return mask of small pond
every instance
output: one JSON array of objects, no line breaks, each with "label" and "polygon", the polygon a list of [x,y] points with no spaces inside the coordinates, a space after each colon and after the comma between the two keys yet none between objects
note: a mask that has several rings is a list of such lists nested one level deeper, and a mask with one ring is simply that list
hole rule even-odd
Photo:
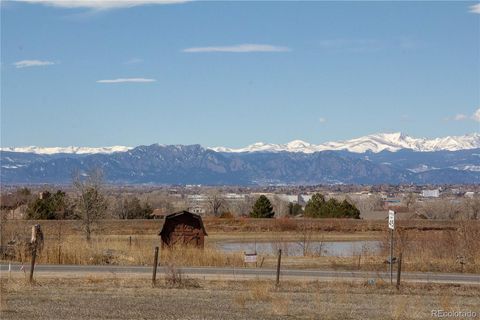
[{"label": "small pond", "polygon": [[[331,256],[344,257],[368,254],[379,254],[381,247],[380,241],[370,240],[368,241],[311,241],[306,246],[306,251],[310,254],[325,256]],[[255,251],[259,254],[268,255],[276,255],[278,249],[282,249],[282,254],[289,256],[304,256],[304,243],[297,241],[280,241],[278,242],[218,242],[216,245],[218,249],[227,252],[239,252],[254,253]]]}]

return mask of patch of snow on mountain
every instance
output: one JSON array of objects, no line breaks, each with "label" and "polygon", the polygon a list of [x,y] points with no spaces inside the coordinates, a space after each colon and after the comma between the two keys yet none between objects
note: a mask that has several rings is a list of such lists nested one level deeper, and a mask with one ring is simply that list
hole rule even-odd
[{"label": "patch of snow on mountain", "polygon": [[280,152],[284,151],[289,152],[297,152],[310,153],[328,150],[346,150],[351,152],[362,153],[369,151],[377,153],[385,150],[395,152],[403,149],[407,149],[424,152],[445,150],[452,151],[480,148],[480,134],[476,133],[460,136],[449,136],[441,138],[430,139],[422,138],[414,138],[399,132],[395,133],[386,133],[374,134],[349,140],[334,142],[329,142],[317,145],[312,144],[299,140],[295,140],[285,144],[268,144],[261,142],[256,143],[243,148],[213,147],[209,149],[219,152]]},{"label": "patch of snow on mountain", "polygon": [[124,152],[133,148],[129,147],[122,146],[100,147],[76,147],[72,146],[64,147],[44,147],[29,146],[25,147],[8,147],[0,148],[1,151],[17,152],[22,153],[47,154],[46,155],[63,153],[72,154],[99,154],[97,153],[106,154],[110,154],[116,152]]}]

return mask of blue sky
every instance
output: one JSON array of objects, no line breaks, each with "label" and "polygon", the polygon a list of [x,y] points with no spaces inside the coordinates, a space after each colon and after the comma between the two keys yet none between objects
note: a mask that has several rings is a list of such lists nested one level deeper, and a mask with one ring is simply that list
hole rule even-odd
[{"label": "blue sky", "polygon": [[279,143],[300,139],[313,143],[352,138],[371,133],[401,131],[413,136],[431,137],[480,132],[480,112],[474,116],[480,105],[480,6],[472,2],[191,2],[157,5],[158,0],[138,1],[126,8],[124,3],[93,0],[83,4],[73,1],[39,1],[1,3],[1,145],[6,146],[98,146],[121,145],[133,146],[153,143],[219,145],[238,147],[259,141]]}]

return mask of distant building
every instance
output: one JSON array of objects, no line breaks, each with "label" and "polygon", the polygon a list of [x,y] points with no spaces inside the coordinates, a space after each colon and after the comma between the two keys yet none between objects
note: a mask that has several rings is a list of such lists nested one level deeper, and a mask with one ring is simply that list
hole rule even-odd
[{"label": "distant building", "polygon": [[470,191],[467,192],[463,195],[468,198],[473,198],[475,195],[475,193]]},{"label": "distant building", "polygon": [[164,219],[167,214],[165,209],[163,208],[157,208],[153,210],[153,212],[149,215],[154,219]]},{"label": "distant building", "polygon": [[439,189],[435,189],[431,190],[422,190],[422,197],[427,198],[438,198],[440,194],[440,193]]},{"label": "distant building", "polygon": [[194,194],[192,195],[187,195],[187,199],[188,201],[192,201],[203,202],[208,200],[208,195],[200,194]]},{"label": "distant building", "polygon": [[188,210],[189,212],[201,215],[205,215],[206,211],[206,210],[203,206],[197,205],[195,205],[188,208]]},{"label": "distant building", "polygon": [[228,193],[224,195],[223,198],[229,201],[232,200],[232,201],[239,200],[245,200],[246,196],[245,194],[229,193]]},{"label": "distant building", "polygon": [[304,207],[312,197],[312,195],[305,195],[302,194],[298,195],[298,198],[297,203]]},{"label": "distant building", "polygon": [[291,203],[298,203],[298,196],[296,195],[278,194],[277,196],[283,201]]},{"label": "distant building", "polygon": [[457,196],[462,194],[461,190],[456,188],[452,189],[451,188],[451,192],[453,195],[457,195]]}]

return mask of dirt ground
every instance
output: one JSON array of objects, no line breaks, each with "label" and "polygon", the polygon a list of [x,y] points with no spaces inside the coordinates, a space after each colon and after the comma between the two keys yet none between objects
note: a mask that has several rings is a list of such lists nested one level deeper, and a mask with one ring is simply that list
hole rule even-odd
[{"label": "dirt ground", "polygon": [[104,278],[91,275],[84,278],[65,279],[39,278],[35,285],[26,284],[23,279],[1,279],[1,319],[160,319],[430,319],[432,310],[475,312],[480,318],[479,287],[435,285],[405,285],[399,291],[385,284],[314,282],[282,282],[278,288],[270,281],[199,281],[185,278],[174,283],[161,278],[153,288],[149,279],[139,279],[114,277]]}]

